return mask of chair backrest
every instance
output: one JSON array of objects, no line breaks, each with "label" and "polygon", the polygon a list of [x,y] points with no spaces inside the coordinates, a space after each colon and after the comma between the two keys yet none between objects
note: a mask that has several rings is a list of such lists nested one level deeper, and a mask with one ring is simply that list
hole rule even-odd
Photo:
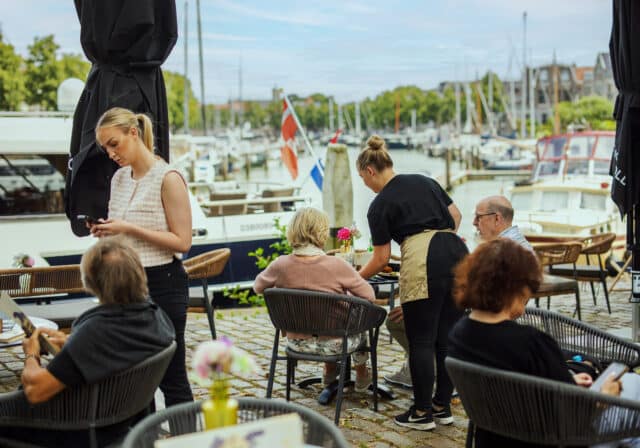
[{"label": "chair backrest", "polygon": [[593,326],[549,310],[527,307],[524,314],[518,318],[515,322],[532,326],[552,337],[562,349],[572,352],[585,354],[606,363],[615,361],[623,363],[631,367],[640,366],[640,346],[605,332]]},{"label": "chair backrest", "polygon": [[[248,203],[243,204],[237,204],[210,206],[210,216],[216,216],[229,215],[246,214],[248,209]],[[231,192],[215,191],[210,194],[210,201],[219,201],[241,199],[247,199],[247,192]]]},{"label": "chair backrest", "polygon": [[28,403],[22,391],[17,391],[13,397],[0,397],[0,426],[13,426],[47,428],[55,428],[61,430],[83,430],[108,426],[125,420],[137,414],[151,403],[155,392],[172,358],[177,344],[173,342],[168,347],[133,367],[97,383],[66,389],[46,402],[34,406]]},{"label": "chair backrest", "polygon": [[[262,195],[263,198],[282,197],[292,196],[294,192],[294,187],[289,188],[275,189],[271,189],[263,190]],[[282,210],[282,202],[276,202],[274,203],[270,203],[264,204],[264,212],[277,212]]]},{"label": "chair backrest", "polygon": [[514,372],[501,370],[471,363],[448,357],[445,362],[450,376],[458,392],[467,415],[477,427],[505,436],[532,443],[550,445],[588,445],[616,440],[640,435],[640,402],[610,396],[569,384]]},{"label": "chair backrest", "polygon": [[581,241],[583,245],[582,254],[602,254],[607,253],[610,249],[617,236],[615,233],[604,233],[584,238]]},{"label": "chair backrest", "polygon": [[228,248],[220,248],[200,254],[183,261],[184,268],[190,279],[198,279],[214,277],[220,275],[224,269],[231,255],[231,250]]},{"label": "chair backrest", "polygon": [[[306,446],[317,446],[331,448],[346,448],[351,447],[339,429],[325,417],[306,407],[293,403],[275,399],[243,398],[238,398],[239,405],[238,416],[238,423],[243,423],[289,413],[295,413],[302,417],[304,440]],[[128,434],[122,446],[124,448],[153,448],[155,441],[160,438],[173,437],[185,434],[204,431],[204,422],[201,408],[203,402],[194,402],[176,405],[158,412],[147,417],[137,424]]]},{"label": "chair backrest", "polygon": [[533,248],[542,265],[545,266],[557,264],[575,263],[577,260],[583,247],[582,243],[575,241],[568,241],[570,242],[550,243],[546,243],[536,244]]},{"label": "chair backrest", "polygon": [[264,292],[265,302],[272,322],[275,328],[289,332],[325,336],[340,337],[362,333],[367,330],[379,327],[384,321],[387,312],[383,308],[364,299],[352,296],[314,291],[282,288],[271,288]]},{"label": "chair backrest", "polygon": [[0,269],[0,291],[6,291],[10,296],[17,297],[60,294],[71,293],[80,293],[85,291],[81,278],[80,265],[67,265],[9,269]]}]

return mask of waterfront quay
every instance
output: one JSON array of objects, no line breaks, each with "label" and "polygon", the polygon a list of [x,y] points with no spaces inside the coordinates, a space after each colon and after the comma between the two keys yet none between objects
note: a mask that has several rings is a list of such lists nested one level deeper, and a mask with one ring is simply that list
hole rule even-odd
[{"label": "waterfront quay", "polygon": [[[379,413],[372,410],[372,397],[370,393],[357,393],[352,390],[346,392],[343,404],[340,427],[348,441],[355,447],[432,447],[436,448],[461,447],[465,444],[467,421],[462,405],[455,398],[452,410],[456,421],[450,426],[438,426],[433,432],[421,432],[397,426],[393,422],[393,417],[405,411],[412,403],[412,394],[410,390],[393,386],[394,400],[379,400]],[[226,336],[253,355],[261,369],[260,374],[250,378],[232,378],[232,392],[233,396],[265,397],[267,375],[273,344],[274,330],[265,308],[215,310],[216,328],[219,336]],[[601,289],[597,289],[598,303],[594,306],[591,297],[591,292],[587,283],[581,283],[582,311],[583,320],[602,329],[613,330],[631,326],[631,310],[629,302],[629,281],[625,278],[615,287],[621,289],[611,294],[612,313],[608,314]],[[21,347],[17,346],[0,351],[0,393],[17,389],[25,359]],[[393,373],[400,367],[404,356],[397,341],[390,343],[388,333],[383,324],[378,345],[379,381],[384,382],[383,375]],[[198,344],[211,338],[206,315],[195,308],[188,315],[186,335],[188,366],[191,356]],[[304,390],[293,386],[291,400],[321,413],[332,421],[336,402],[326,406],[319,405],[316,400],[321,388],[317,385]],[[551,309],[572,316],[575,305],[574,295],[552,297]],[[319,363],[300,363],[296,371],[296,380],[321,375],[323,366]],[[285,399],[285,362],[280,361],[277,368],[273,394],[274,398]],[[193,384],[195,399],[204,399],[208,393],[206,389]],[[546,300],[542,299],[541,304],[546,304]]]}]

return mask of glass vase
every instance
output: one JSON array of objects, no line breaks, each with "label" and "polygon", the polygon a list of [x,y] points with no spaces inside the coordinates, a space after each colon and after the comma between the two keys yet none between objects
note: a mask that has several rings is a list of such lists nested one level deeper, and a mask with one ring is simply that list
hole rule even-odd
[{"label": "glass vase", "polygon": [[223,375],[217,375],[213,380],[209,390],[210,398],[203,403],[202,408],[206,429],[212,429],[229,426],[237,424],[237,418],[238,404],[237,400],[229,397],[229,382],[227,377]]},{"label": "glass vase", "polygon": [[352,241],[350,240],[343,240],[341,248],[342,258],[346,260],[347,262],[353,266],[354,262],[354,258]]}]

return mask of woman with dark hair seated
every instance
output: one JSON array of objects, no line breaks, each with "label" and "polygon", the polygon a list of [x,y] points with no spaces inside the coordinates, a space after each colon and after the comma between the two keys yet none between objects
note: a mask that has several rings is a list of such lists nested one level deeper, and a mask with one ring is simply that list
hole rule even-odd
[{"label": "woman with dark hair seated", "polygon": [[[537,290],[541,281],[541,268],[534,253],[505,238],[500,238],[481,245],[455,268],[454,298],[458,307],[472,310],[456,324],[449,335],[449,356],[465,361],[500,369],[517,372],[586,387],[592,385],[592,378],[586,373],[571,375],[560,348],[550,336],[530,326],[517,324],[514,320],[523,314],[531,294]],[[531,447],[535,445],[508,438],[477,428],[475,435],[476,447]],[[601,391],[613,395],[620,395],[620,382],[607,379]]]},{"label": "woman with dark hair seated", "polygon": [[[173,326],[167,315],[154,303],[149,300],[146,275],[138,256],[120,237],[105,237],[89,248],[82,258],[81,265],[82,278],[85,289],[98,297],[100,304],[84,313],[75,320],[69,335],[59,331],[41,328],[23,342],[25,364],[21,379],[26,399],[33,404],[47,401],[65,389],[99,382],[115,374],[130,368],[168,347],[176,337]],[[88,431],[64,431],[52,429],[16,428],[0,428],[0,435],[53,447],[66,446],[89,446]],[[100,446],[105,446],[125,435],[131,422],[123,422],[97,431]],[[39,334],[46,334],[50,342],[60,347],[60,352],[45,366],[41,366]]]}]

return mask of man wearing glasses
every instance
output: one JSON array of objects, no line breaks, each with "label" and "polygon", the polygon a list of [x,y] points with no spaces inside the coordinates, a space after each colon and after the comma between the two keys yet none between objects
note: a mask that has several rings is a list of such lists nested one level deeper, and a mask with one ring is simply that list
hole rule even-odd
[{"label": "man wearing glasses", "polygon": [[512,240],[529,250],[533,250],[532,247],[522,234],[517,226],[512,225],[514,211],[510,202],[506,197],[499,195],[483,198],[476,206],[474,215],[473,224],[477,229],[480,236],[484,241],[489,241],[498,238],[507,238]]}]

